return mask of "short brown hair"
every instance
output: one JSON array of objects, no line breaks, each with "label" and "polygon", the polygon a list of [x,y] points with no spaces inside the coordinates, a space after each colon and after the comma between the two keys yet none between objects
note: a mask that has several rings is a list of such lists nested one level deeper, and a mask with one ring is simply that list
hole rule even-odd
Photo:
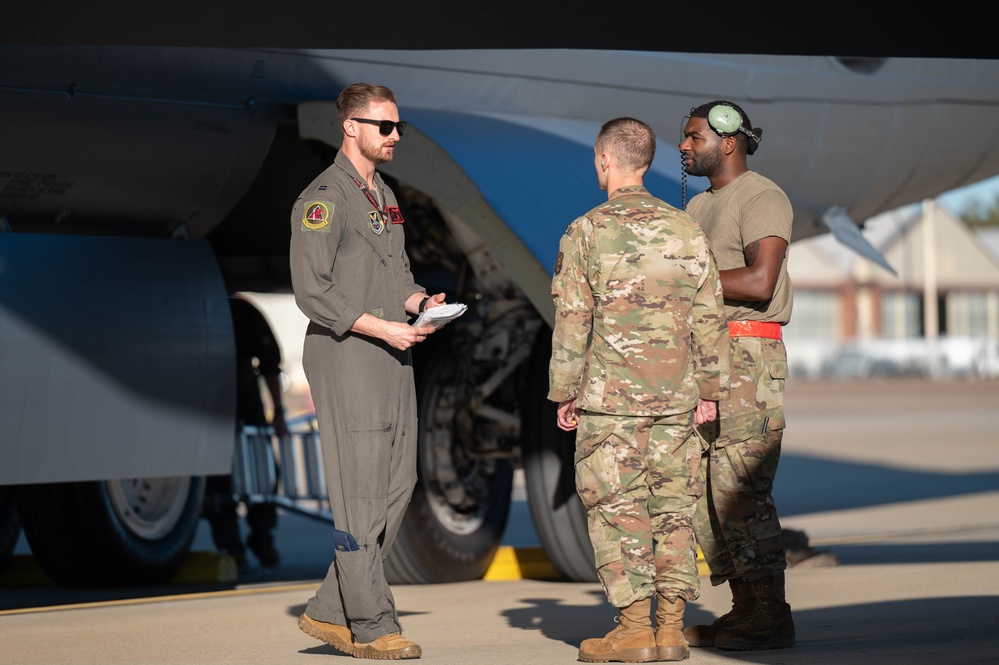
[{"label": "short brown hair", "polygon": [[622,167],[635,171],[644,170],[650,166],[655,156],[656,144],[656,138],[654,132],[649,125],[639,120],[628,117],[622,117],[608,121],[601,127],[596,140],[596,146],[601,149],[605,149],[614,155]]},{"label": "short brown hair", "polygon": [[336,104],[338,111],[338,120],[342,131],[343,125],[346,120],[355,117],[373,102],[389,102],[396,103],[396,96],[393,90],[387,87],[363,82],[356,82],[343,89],[336,100]]}]

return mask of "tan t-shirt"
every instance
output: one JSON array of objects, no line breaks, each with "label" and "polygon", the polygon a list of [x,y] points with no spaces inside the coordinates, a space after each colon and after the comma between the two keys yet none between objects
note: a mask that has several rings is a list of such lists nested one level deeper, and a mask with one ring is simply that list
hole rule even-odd
[{"label": "tan t-shirt", "polygon": [[[785,193],[771,180],[753,171],[748,171],[717,191],[708,190],[694,197],[685,209],[698,221],[710,242],[719,270],[741,268],[746,266],[744,249],[748,244],[769,236],[779,237],[790,243],[793,216],[791,204]],[[754,302],[725,299],[728,321],[749,320],[788,323],[792,308],[792,288],[787,269],[788,251],[785,252],[773,297],[770,301]]]}]

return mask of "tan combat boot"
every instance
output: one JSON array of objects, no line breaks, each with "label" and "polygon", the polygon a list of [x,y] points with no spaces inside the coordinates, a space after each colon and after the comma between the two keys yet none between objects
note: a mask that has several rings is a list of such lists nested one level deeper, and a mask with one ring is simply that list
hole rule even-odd
[{"label": "tan combat boot", "polygon": [[680,597],[671,602],[660,593],[657,600],[656,621],[657,626],[655,635],[657,650],[657,657],[659,661],[680,661],[688,658],[690,653],[687,643],[681,630],[686,600]]},{"label": "tan combat boot", "polygon": [[790,607],[785,600],[785,576],[783,572],[776,575],[764,578],[748,583],[754,599],[754,605],[750,614],[734,619],[730,619],[720,627],[715,638],[715,646],[720,649],[729,650],[757,650],[792,647],[796,641],[795,631]]},{"label": "tan combat boot", "polygon": [[588,662],[656,662],[657,656],[656,637],[651,625],[651,598],[645,598],[619,610],[619,626],[602,638],[593,638],[582,641],[578,655],[580,660]]},{"label": "tan combat boot", "polygon": [[733,606],[731,610],[718,618],[712,623],[708,625],[691,625],[683,629],[683,634],[689,646],[696,647],[714,647],[716,636],[720,628],[728,622],[740,620],[751,613],[756,603],[749,584],[741,580],[729,580],[729,584],[733,598]]},{"label": "tan combat boot", "polygon": [[298,624],[303,632],[332,646],[336,649],[348,655],[355,655],[351,631],[348,627],[315,620],[304,614],[300,617]]},{"label": "tan combat boot", "polygon": [[353,643],[354,650],[353,654],[356,658],[377,659],[411,659],[420,658],[422,654],[421,647],[416,643],[403,637],[400,633],[391,633],[382,636],[369,643]]}]

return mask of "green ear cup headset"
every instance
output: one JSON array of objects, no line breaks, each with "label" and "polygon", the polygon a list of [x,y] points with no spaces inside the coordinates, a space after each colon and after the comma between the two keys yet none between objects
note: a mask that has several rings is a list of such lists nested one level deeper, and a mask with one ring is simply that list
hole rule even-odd
[{"label": "green ear cup headset", "polygon": [[758,128],[751,129],[744,126],[742,114],[735,108],[728,104],[721,103],[713,106],[708,113],[707,118],[709,126],[717,133],[722,136],[730,136],[736,133],[742,133],[750,139],[747,150],[748,155],[752,155],[756,150],[760,142],[763,130]]}]

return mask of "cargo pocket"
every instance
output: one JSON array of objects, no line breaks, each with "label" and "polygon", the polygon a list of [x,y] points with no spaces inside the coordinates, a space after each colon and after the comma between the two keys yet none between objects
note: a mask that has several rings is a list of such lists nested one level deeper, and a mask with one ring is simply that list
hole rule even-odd
[{"label": "cargo pocket", "polygon": [[720,433],[714,445],[718,448],[746,441],[772,431],[785,428],[783,397],[788,368],[787,360],[773,348],[766,348],[761,345],[761,349],[754,349],[757,357],[778,354],[780,358],[761,358],[757,371],[753,375],[746,371],[740,385],[731,390],[729,405],[720,408],[736,413],[721,413]]},{"label": "cargo pocket", "polygon": [[347,428],[348,443],[345,447],[343,457],[345,464],[340,476],[348,494],[358,498],[377,499],[386,499],[388,492],[388,480],[393,431],[390,422],[360,424]]},{"label": "cargo pocket", "polygon": [[614,493],[619,485],[616,465],[607,466],[604,454],[599,449],[575,464],[575,482],[577,493],[585,509],[590,511],[607,502],[609,496]]},{"label": "cargo pocket", "polygon": [[623,558],[621,544],[619,539],[615,532],[611,532],[608,530],[600,530],[596,533],[591,532],[591,541],[593,545],[595,569],[599,570],[604,567],[617,562]]}]

